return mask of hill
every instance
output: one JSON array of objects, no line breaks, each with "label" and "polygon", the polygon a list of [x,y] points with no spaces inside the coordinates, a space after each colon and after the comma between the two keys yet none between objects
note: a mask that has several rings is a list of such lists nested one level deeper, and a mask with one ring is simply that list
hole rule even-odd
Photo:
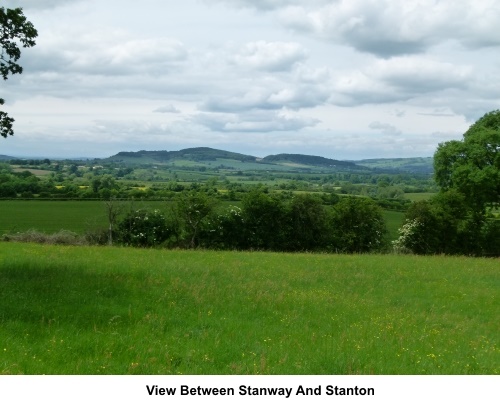
[{"label": "hill", "polygon": [[176,151],[147,151],[143,150],[136,152],[120,152],[116,155],[112,156],[107,159],[115,161],[119,160],[142,159],[159,162],[166,162],[180,159],[198,161],[214,161],[218,159],[227,159],[245,162],[256,162],[256,157],[248,155],[205,147],[199,147],[197,148],[189,148]]},{"label": "hill", "polygon": [[16,159],[16,158],[9,156],[4,155],[0,155],[0,161],[7,161],[11,160]]},{"label": "hill", "polygon": [[276,165],[314,167],[354,169],[360,169],[359,165],[352,162],[342,161],[316,156],[297,154],[284,154],[270,155],[260,159],[254,156],[206,147],[200,147],[196,148],[189,148],[176,151],[149,151],[143,150],[136,152],[121,152],[104,160],[129,162],[130,163],[162,163],[171,162],[177,160],[186,160],[198,162],[207,162],[219,160],[231,160],[239,162]]},{"label": "hill", "polygon": [[393,158],[367,159],[353,162],[358,165],[377,170],[382,170],[385,172],[404,172],[413,173],[430,174],[434,172],[433,163],[433,157],[418,157],[414,158]]},{"label": "hill", "polygon": [[349,168],[353,169],[355,168],[359,168],[355,163],[351,162],[335,160],[317,156],[298,154],[280,154],[276,155],[271,155],[267,156],[260,161],[266,163],[275,163],[284,164],[289,163],[309,166],[332,167],[330,168],[336,167]]}]

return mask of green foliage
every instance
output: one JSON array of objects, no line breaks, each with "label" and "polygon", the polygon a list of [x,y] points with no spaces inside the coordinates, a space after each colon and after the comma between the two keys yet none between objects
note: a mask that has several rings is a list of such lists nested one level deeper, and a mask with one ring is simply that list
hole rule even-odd
[{"label": "green foliage", "polygon": [[450,189],[449,191],[441,192],[429,200],[414,202],[407,212],[404,225],[399,230],[400,235],[393,245],[396,250],[402,252],[407,251],[417,254],[453,254],[480,255],[500,255],[500,244],[495,243],[498,239],[498,221],[492,218],[479,218],[470,211],[466,198],[456,190]]},{"label": "green foliage", "polygon": [[128,246],[141,247],[152,247],[160,245],[168,239],[172,232],[168,229],[165,217],[159,210],[147,210],[143,209],[128,212],[122,220],[118,222],[117,228],[118,238],[122,243]]},{"label": "green foliage", "polygon": [[290,251],[309,251],[326,250],[330,231],[328,224],[328,220],[327,211],[319,198],[309,194],[300,194],[294,196],[289,203],[287,208],[289,229],[287,233],[285,247]]},{"label": "green foliage", "polygon": [[181,236],[181,240],[186,241],[189,247],[193,248],[197,246],[197,241],[200,231],[206,223],[209,217],[214,211],[216,201],[205,193],[196,191],[183,192],[177,199],[175,213],[183,226],[183,232]]},{"label": "green foliage", "polygon": [[361,253],[379,250],[383,248],[386,242],[386,238],[387,230],[381,209],[371,200],[363,198],[348,197],[340,200],[338,204],[333,207],[333,211],[331,219],[331,226],[333,234],[333,246],[335,250],[345,253]]},{"label": "green foliage", "polygon": [[[5,81],[9,75],[22,73],[23,69],[17,62],[21,56],[21,52],[17,43],[20,42],[22,47],[27,48],[35,45],[35,39],[38,34],[33,25],[26,19],[21,8],[11,9],[0,7],[0,74]],[[13,125],[14,119],[8,116],[6,112],[0,111],[0,135],[6,137],[13,134]],[[0,105],[4,105],[4,100],[0,97]]]},{"label": "green foliage", "polygon": [[435,173],[436,182],[445,190],[455,189],[464,195],[471,209],[477,212],[484,212],[486,205],[500,205],[500,109],[486,114],[473,125],[469,129],[464,135],[462,141],[450,141],[439,145],[434,157]]},{"label": "green foliage", "polygon": [[287,222],[285,218],[285,210],[283,202],[278,195],[271,195],[260,190],[256,189],[246,195],[242,202],[242,206],[243,210],[242,214],[245,225],[244,230],[248,248],[263,250],[283,250],[284,243],[286,240],[286,231],[284,226]]}]

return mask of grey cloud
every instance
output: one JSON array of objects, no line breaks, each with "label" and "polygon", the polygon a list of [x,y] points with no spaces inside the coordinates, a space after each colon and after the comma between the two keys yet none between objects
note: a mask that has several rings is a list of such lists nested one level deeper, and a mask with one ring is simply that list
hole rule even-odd
[{"label": "grey cloud", "polygon": [[441,112],[443,111],[441,110],[434,110],[434,112],[430,112],[426,113],[422,112],[417,113],[417,115],[427,116],[440,117],[452,117],[456,115],[452,113]]},{"label": "grey cloud", "polygon": [[363,69],[337,77],[333,85],[334,91],[330,100],[334,104],[350,106],[374,103],[387,103],[407,100],[431,93],[439,93],[449,90],[466,90],[470,86],[470,82],[473,77],[473,70],[467,66],[462,66],[430,60],[420,56],[390,58],[389,60],[380,60]]},{"label": "grey cloud", "polygon": [[301,117],[284,111],[278,112],[264,112],[240,114],[202,113],[198,114],[193,117],[193,122],[208,128],[213,131],[222,132],[251,132],[264,133],[280,131],[294,131],[317,125],[319,120],[305,117]]},{"label": "grey cloud", "polygon": [[500,7],[492,0],[480,2],[473,0],[456,1],[448,0],[437,2],[433,0],[422,0],[418,2],[397,2],[390,0],[371,1],[363,0],[343,0],[320,7],[300,6],[284,8],[279,12],[282,23],[287,27],[314,35],[325,40],[347,45],[359,50],[386,58],[397,55],[422,53],[430,47],[452,39],[471,48],[500,45],[500,37],[491,35],[496,29],[500,16]]},{"label": "grey cloud", "polygon": [[390,124],[386,123],[382,123],[377,121],[370,123],[369,128],[375,130],[381,130],[382,133],[386,135],[401,135],[402,133],[401,131],[394,126]]},{"label": "grey cloud", "polygon": [[83,0],[4,0],[4,5],[8,8],[17,8],[19,7],[25,9],[51,9],[60,6],[66,6],[72,3],[77,3]]}]

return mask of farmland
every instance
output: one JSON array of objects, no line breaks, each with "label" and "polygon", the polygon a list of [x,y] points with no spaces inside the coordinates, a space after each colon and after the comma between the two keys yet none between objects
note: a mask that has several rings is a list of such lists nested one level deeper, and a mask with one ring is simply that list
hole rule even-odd
[{"label": "farmland", "polygon": [[339,255],[147,250],[125,248],[63,247],[2,243],[0,247],[0,311],[1,327],[0,374],[498,374],[500,370],[498,295],[500,284],[497,259],[371,255]]}]

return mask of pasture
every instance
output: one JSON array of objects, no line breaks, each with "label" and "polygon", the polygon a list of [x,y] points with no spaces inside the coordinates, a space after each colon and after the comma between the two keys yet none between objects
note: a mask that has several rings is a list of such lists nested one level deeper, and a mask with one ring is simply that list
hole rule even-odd
[{"label": "pasture", "polygon": [[242,252],[178,251],[99,247],[68,247],[0,242],[0,374],[310,374],[500,374],[499,296],[500,280],[498,259],[478,259],[459,257],[428,257],[377,255],[337,255]]}]

